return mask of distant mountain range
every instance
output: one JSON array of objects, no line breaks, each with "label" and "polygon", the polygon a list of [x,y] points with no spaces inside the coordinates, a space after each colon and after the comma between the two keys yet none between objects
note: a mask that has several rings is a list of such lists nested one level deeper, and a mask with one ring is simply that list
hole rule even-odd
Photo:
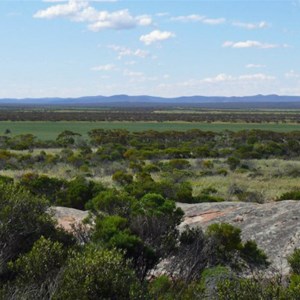
[{"label": "distant mountain range", "polygon": [[120,105],[122,106],[135,104],[146,105],[168,105],[172,104],[178,105],[220,103],[295,103],[300,102],[300,96],[291,96],[269,95],[261,95],[238,97],[224,97],[220,96],[216,97],[202,96],[186,96],[171,98],[158,97],[143,95],[138,96],[120,95],[115,95],[111,96],[88,96],[76,98],[26,98],[22,99],[6,98],[0,99],[0,105],[16,105],[20,106],[25,105],[59,106],[64,105],[94,106],[103,105]]}]

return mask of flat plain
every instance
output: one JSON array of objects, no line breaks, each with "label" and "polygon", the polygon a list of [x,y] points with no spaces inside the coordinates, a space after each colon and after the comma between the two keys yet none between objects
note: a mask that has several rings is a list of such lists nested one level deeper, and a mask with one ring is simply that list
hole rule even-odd
[{"label": "flat plain", "polygon": [[89,130],[101,128],[104,129],[125,129],[132,132],[137,131],[153,130],[158,131],[167,131],[171,130],[180,131],[185,131],[195,129],[206,131],[220,132],[225,130],[236,131],[251,129],[269,130],[279,132],[288,132],[300,130],[300,124],[290,123],[283,123],[279,124],[273,123],[227,123],[223,122],[209,123],[187,122],[170,122],[166,121],[158,122],[130,122],[126,121],[100,122],[68,121],[59,121],[55,122],[47,121],[0,121],[0,133],[3,134],[8,128],[12,135],[28,134],[29,133],[34,135],[43,140],[55,139],[59,133],[65,130],[70,130],[79,133],[85,137]]}]

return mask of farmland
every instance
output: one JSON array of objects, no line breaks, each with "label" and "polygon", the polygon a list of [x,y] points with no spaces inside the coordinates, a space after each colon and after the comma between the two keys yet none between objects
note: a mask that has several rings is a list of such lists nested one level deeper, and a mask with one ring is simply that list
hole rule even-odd
[{"label": "farmland", "polygon": [[99,122],[65,121],[50,122],[52,121],[18,121],[14,122],[10,121],[0,121],[0,133],[4,133],[8,128],[12,135],[16,135],[30,133],[43,140],[55,139],[59,133],[65,130],[71,130],[85,136],[89,130],[100,128],[105,129],[125,129],[132,132],[137,131],[153,130],[158,131],[167,131],[171,130],[178,131],[184,131],[194,129],[206,131],[220,132],[225,130],[236,131],[251,129],[269,130],[279,132],[288,132],[300,130],[300,124],[291,124],[287,123],[283,124],[267,123],[221,123],[215,122],[217,123],[177,122]]},{"label": "farmland", "polygon": [[197,129],[205,131],[221,132],[225,130],[234,131],[258,129],[279,132],[288,132],[300,130],[300,116],[299,111],[286,108],[282,110],[270,108],[229,109],[192,107],[135,107],[54,107],[2,107],[0,111],[0,134],[8,133],[12,136],[23,134],[30,133],[42,140],[51,140],[56,138],[59,133],[65,130],[70,130],[80,134],[86,137],[88,132],[94,129],[125,129],[131,132],[139,132],[149,130],[160,131],[187,131],[193,129]]}]

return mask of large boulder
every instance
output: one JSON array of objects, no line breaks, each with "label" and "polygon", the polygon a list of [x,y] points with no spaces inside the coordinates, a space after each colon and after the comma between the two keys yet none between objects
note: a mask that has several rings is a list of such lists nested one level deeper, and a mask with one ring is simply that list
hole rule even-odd
[{"label": "large boulder", "polygon": [[88,217],[88,212],[72,208],[64,207],[60,207],[56,206],[58,207],[52,207],[50,208],[50,212],[56,220],[59,227],[61,227],[65,230],[69,232],[72,232],[74,227],[80,226],[82,224],[84,219]]},{"label": "large boulder", "polygon": [[207,226],[213,223],[225,222],[241,228],[243,241],[250,240],[255,240],[259,247],[265,251],[271,263],[270,268],[274,268],[284,274],[289,272],[287,258],[296,248],[300,247],[300,201],[287,200],[285,201],[262,204],[239,202],[205,203],[195,204],[188,204],[178,203],[177,205],[182,208],[185,213],[185,217],[184,222],[179,226],[182,228],[187,225],[192,226],[199,226],[205,230]]}]

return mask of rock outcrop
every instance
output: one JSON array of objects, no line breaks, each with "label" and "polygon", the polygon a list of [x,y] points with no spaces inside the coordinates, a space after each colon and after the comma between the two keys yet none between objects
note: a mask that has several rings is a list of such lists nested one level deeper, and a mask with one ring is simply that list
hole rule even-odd
[{"label": "rock outcrop", "polygon": [[59,227],[61,227],[65,230],[71,232],[72,232],[72,227],[75,226],[82,224],[83,220],[87,217],[88,217],[88,212],[86,211],[82,211],[77,209],[64,207],[50,207],[50,212],[57,221]]},{"label": "rock outcrop", "polygon": [[[270,268],[274,268],[284,274],[289,272],[287,257],[293,252],[295,248],[300,248],[300,201],[287,200],[289,201],[274,202],[262,204],[239,202],[230,202],[189,204],[177,203],[178,206],[182,208],[185,213],[184,222],[179,226],[182,230],[185,225],[194,226],[200,226],[204,231],[208,225],[218,222],[225,222],[241,228],[243,241],[250,240],[254,240],[260,248],[264,250],[268,257],[271,264]],[[58,222],[58,225],[63,227],[66,231],[71,231],[73,225],[79,224],[88,216],[88,212],[82,211],[76,209],[61,207],[54,207],[51,209]]]},{"label": "rock outcrop", "polygon": [[270,268],[274,268],[284,274],[289,272],[287,258],[295,249],[300,247],[300,201],[287,200],[289,201],[274,202],[262,204],[239,202],[206,203],[196,204],[188,204],[178,203],[178,206],[182,208],[185,213],[185,217],[184,221],[180,226],[182,229],[185,225],[194,226],[199,226],[205,230],[207,226],[213,223],[225,222],[241,228],[243,241],[250,240],[254,240],[260,248],[264,250],[268,257],[271,264]]}]

